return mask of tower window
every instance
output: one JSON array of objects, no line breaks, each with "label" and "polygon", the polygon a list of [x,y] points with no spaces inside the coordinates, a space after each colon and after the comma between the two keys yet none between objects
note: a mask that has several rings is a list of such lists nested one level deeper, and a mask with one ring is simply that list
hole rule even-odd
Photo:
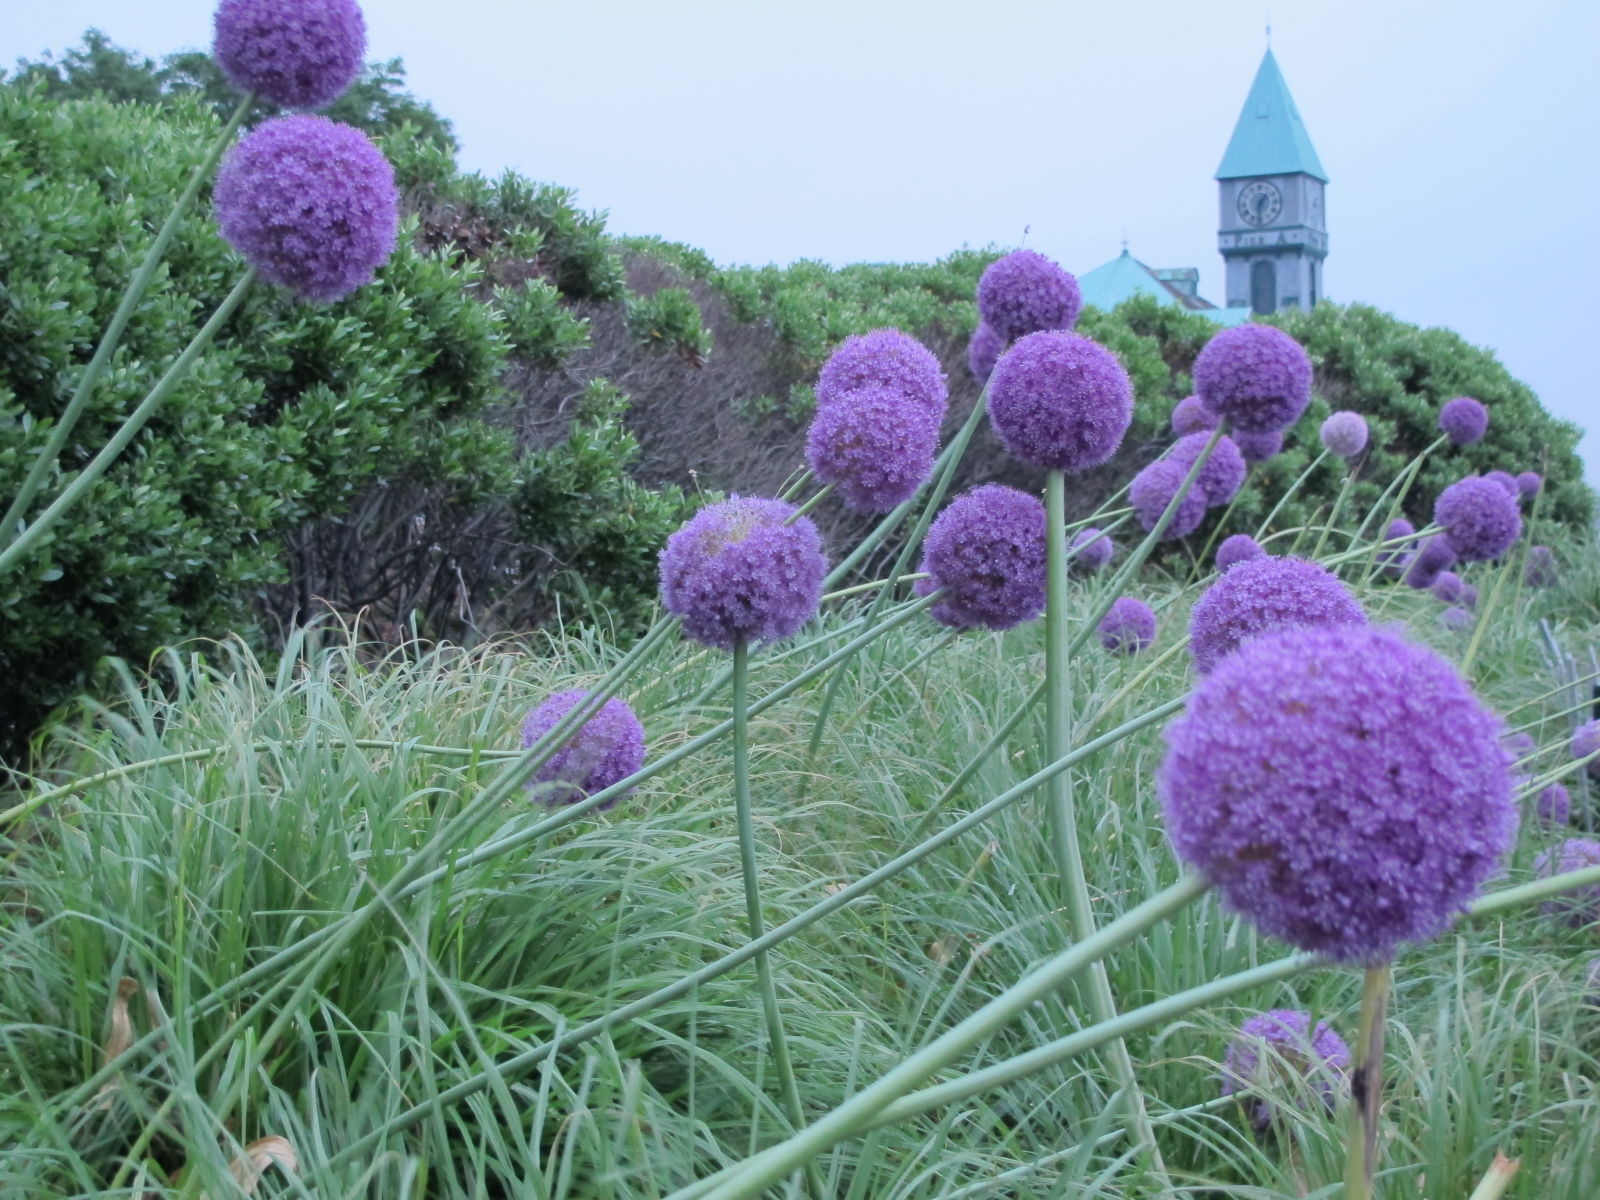
[{"label": "tower window", "polygon": [[1276,265],[1271,259],[1260,259],[1251,264],[1250,283],[1252,312],[1259,314],[1270,313],[1276,310]]}]

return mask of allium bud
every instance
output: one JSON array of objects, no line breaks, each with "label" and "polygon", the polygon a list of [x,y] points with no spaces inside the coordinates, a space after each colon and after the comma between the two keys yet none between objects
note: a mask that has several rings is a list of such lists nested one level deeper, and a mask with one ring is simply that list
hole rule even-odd
[{"label": "allium bud", "polygon": [[988,410],[991,424],[1010,456],[1031,466],[1078,472],[1105,463],[1117,450],[1132,419],[1133,395],[1130,379],[1115,354],[1089,339],[1065,330],[1032,333],[1014,344],[998,361],[990,380]]},{"label": "allium bud", "polygon": [[[1247,466],[1234,441],[1225,435],[1217,440],[1194,485],[1203,495],[1209,508],[1223,506],[1232,500],[1243,484],[1247,473]],[[1180,438],[1166,456],[1182,465],[1186,474],[1211,440],[1212,433],[1200,432]]]},{"label": "allium bud", "polygon": [[1569,790],[1561,783],[1552,783],[1539,792],[1535,801],[1535,814],[1540,821],[1548,825],[1563,825],[1569,823],[1571,815],[1571,800]]},{"label": "allium bud", "polygon": [[931,609],[931,615],[945,625],[958,629],[981,628],[1003,630],[1033,619],[1044,611],[1046,595],[1046,514],[1039,498],[1000,484],[986,484],[956,498],[933,521],[924,540],[920,570],[931,576],[915,585],[919,596],[941,591],[941,596]]},{"label": "allium bud", "polygon": [[1070,330],[1075,324],[1082,306],[1081,293],[1076,278],[1048,258],[1031,250],[1021,249],[1001,257],[987,267],[980,278],[976,299],[981,320],[995,331],[1004,342],[1013,342],[1032,333],[1048,330]]},{"label": "allium bud", "polygon": [[1486,473],[1483,478],[1492,482],[1506,491],[1508,495],[1515,499],[1520,499],[1520,490],[1515,476],[1503,470],[1493,470]]},{"label": "allium bud", "polygon": [[1222,1063],[1221,1095],[1249,1094],[1259,1097],[1251,1110],[1251,1123],[1259,1134],[1268,1130],[1282,1100],[1295,1100],[1308,1089],[1331,1111],[1352,1062],[1348,1046],[1327,1023],[1319,1020],[1313,1032],[1308,1012],[1291,1010],[1272,1010],[1246,1020],[1228,1047]]},{"label": "allium bud", "polygon": [[1519,474],[1515,477],[1519,495],[1524,500],[1533,500],[1542,490],[1543,483],[1542,476],[1536,472],[1528,471]]},{"label": "allium bud", "polygon": [[846,507],[859,512],[886,512],[914,496],[933,471],[938,448],[939,422],[924,404],[884,385],[870,385],[838,397],[815,412],[807,438],[807,461],[818,480],[835,486]]},{"label": "allium bud", "polygon": [[340,96],[361,72],[366,46],[366,29],[361,11],[355,0],[221,0],[214,17],[214,58],[230,81],[242,91],[253,91],[281,107],[300,109],[324,107]]},{"label": "allium bud", "polygon": [[312,302],[338,300],[370,281],[395,248],[398,226],[398,198],[392,166],[360,130],[314,115],[295,115],[267,121],[245,136],[229,153],[218,174],[213,197],[223,237],[266,279]]},{"label": "allium bud", "polygon": [[1354,411],[1342,411],[1333,413],[1320,427],[1321,442],[1326,449],[1337,456],[1348,459],[1360,455],[1367,445],[1369,434],[1366,419]]},{"label": "allium bud", "polygon": [[1178,402],[1171,415],[1171,426],[1174,434],[1180,437],[1199,432],[1213,430],[1221,423],[1221,417],[1204,406],[1197,396],[1191,395]]},{"label": "allium bud", "polygon": [[[619,698],[608,699],[539,768],[528,785],[538,799],[550,804],[574,803],[631,776],[643,766],[646,752],[643,728],[631,707]],[[555,694],[528,713],[522,727],[522,747],[530,748],[589,695],[583,690],[574,690]],[[600,806],[611,807],[620,796]]]},{"label": "allium bud", "polygon": [[1531,587],[1553,587],[1557,581],[1557,571],[1553,552],[1549,546],[1534,546],[1529,549],[1525,566],[1525,583]]},{"label": "allium bud", "polygon": [[1113,540],[1096,527],[1088,527],[1078,531],[1070,543],[1071,555],[1069,567],[1076,571],[1097,571],[1105,567],[1113,556],[1115,548]]},{"label": "allium bud", "polygon": [[1409,586],[1421,590],[1431,587],[1440,572],[1454,565],[1457,560],[1456,552],[1447,539],[1440,535],[1435,535],[1426,539],[1416,553],[1411,556],[1403,581]]},{"label": "allium bud", "polygon": [[981,384],[987,382],[1000,355],[1005,348],[1005,344],[996,332],[985,323],[980,322],[970,337],[967,353],[967,365],[972,376]]},{"label": "allium bud", "polygon": [[[1394,578],[1400,577],[1411,557],[1405,547],[1411,544],[1406,542],[1405,546],[1381,551],[1377,557],[1377,561],[1381,566],[1384,574]],[[1388,543],[1403,538],[1408,538],[1416,532],[1411,522],[1401,518],[1390,522],[1383,540]]]},{"label": "allium bud", "polygon": [[891,389],[918,404],[937,422],[942,422],[948,401],[947,381],[937,358],[916,339],[896,329],[883,328],[849,337],[833,352],[820,370],[815,388],[816,402],[820,409],[853,392],[870,387]]},{"label": "allium bud", "polygon": [[1463,582],[1458,601],[1461,606],[1470,610],[1475,610],[1479,595],[1477,588],[1471,584]]},{"label": "allium bud", "polygon": [[1593,778],[1600,779],[1600,756],[1590,758],[1600,750],[1600,720],[1591,720],[1578,727],[1573,736],[1571,743],[1571,752],[1574,759],[1589,759],[1585,769]]},{"label": "allium bud", "polygon": [[1447,660],[1391,631],[1358,624],[1278,630],[1245,643],[1197,685],[1184,715],[1166,729],[1169,751],[1157,778],[1169,835],[1179,858],[1214,881],[1225,903],[1270,934],[1343,963],[1370,966],[1389,961],[1400,943],[1433,937],[1470,903],[1511,846],[1517,825],[1508,756],[1500,745],[1501,726]]},{"label": "allium bud", "polygon": [[[1128,497],[1139,523],[1147,532],[1152,530],[1187,478],[1189,468],[1167,457],[1150,463],[1135,476],[1130,485]],[[1192,533],[1204,519],[1207,509],[1206,498],[1196,482],[1185,494],[1163,535],[1164,539],[1177,539]]]},{"label": "allium bud", "polygon": [[1267,433],[1252,433],[1235,430],[1230,435],[1238,448],[1246,464],[1252,465],[1272,458],[1282,450],[1284,442],[1284,434],[1281,430]]},{"label": "allium bud", "polygon": [[1207,674],[1244,642],[1267,632],[1293,627],[1366,624],[1366,614],[1352,593],[1337,577],[1318,564],[1299,558],[1270,556],[1239,563],[1222,574],[1193,605],[1190,623],[1190,651],[1198,673]]},{"label": "allium bud", "polygon": [[1215,561],[1218,571],[1225,571],[1238,563],[1265,557],[1267,553],[1253,538],[1245,534],[1234,534],[1224,540],[1216,550]]},{"label": "allium bud", "polygon": [[732,650],[739,642],[775,642],[796,633],[817,613],[827,566],[818,530],[808,518],[801,517],[788,524],[796,509],[782,500],[736,497],[704,508],[670,537],[659,558],[663,608],[683,619],[684,632],[696,640],[713,647]]},{"label": "allium bud", "polygon": [[[1534,860],[1533,866],[1536,876],[1543,877],[1600,866],[1600,841],[1586,838],[1569,838],[1552,850],[1541,852]],[[1542,906],[1544,912],[1563,916],[1567,924],[1578,928],[1600,921],[1600,883],[1569,890],[1547,901]]]},{"label": "allium bud", "polygon": [[1488,427],[1489,419],[1486,408],[1477,400],[1471,397],[1461,396],[1448,401],[1441,409],[1439,419],[1440,428],[1454,445],[1464,445],[1476,442],[1482,438]]},{"label": "allium bud", "polygon": [[1508,550],[1521,534],[1522,522],[1517,499],[1498,485],[1484,478],[1467,477],[1445,488],[1435,502],[1434,522],[1442,527],[1446,538],[1460,559],[1466,561],[1483,561],[1497,558]]},{"label": "allium bud", "polygon": [[1207,408],[1229,420],[1235,429],[1253,434],[1283,430],[1292,425],[1310,403],[1312,367],[1304,348],[1288,334],[1271,326],[1248,323],[1219,330],[1207,343],[1194,362],[1193,375],[1196,393]]},{"label": "allium bud", "polygon": [[1102,645],[1109,650],[1130,654],[1146,649],[1154,643],[1157,629],[1156,617],[1149,605],[1137,598],[1124,596],[1115,601],[1096,628]]},{"label": "allium bud", "polygon": [[1463,632],[1471,629],[1475,622],[1475,615],[1468,609],[1461,606],[1450,606],[1440,611],[1438,615],[1439,623],[1446,628],[1458,632]]},{"label": "allium bud", "polygon": [[1438,573],[1428,590],[1438,599],[1447,604],[1454,604],[1459,602],[1463,594],[1464,584],[1460,576],[1454,572],[1446,570]]}]

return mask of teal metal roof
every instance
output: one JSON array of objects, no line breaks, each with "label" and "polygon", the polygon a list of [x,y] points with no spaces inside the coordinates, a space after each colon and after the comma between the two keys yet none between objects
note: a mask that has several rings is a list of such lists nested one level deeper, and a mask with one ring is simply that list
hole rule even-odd
[{"label": "teal metal roof", "polygon": [[1219,180],[1243,177],[1305,173],[1327,183],[1327,178],[1270,48],[1264,56],[1216,176]]},{"label": "teal metal roof", "polygon": [[1153,296],[1159,303],[1183,307],[1222,325],[1233,325],[1248,319],[1252,313],[1249,308],[1217,308],[1198,298],[1188,305],[1149,268],[1124,249],[1119,256],[1077,277],[1083,303],[1108,312],[1120,303],[1139,295]]}]

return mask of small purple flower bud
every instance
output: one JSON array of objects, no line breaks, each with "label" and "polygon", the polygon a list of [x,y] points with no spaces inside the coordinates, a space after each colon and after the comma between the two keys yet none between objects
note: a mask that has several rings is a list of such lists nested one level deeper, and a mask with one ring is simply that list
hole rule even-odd
[{"label": "small purple flower bud", "polygon": [[1493,470],[1486,473],[1483,478],[1492,482],[1506,491],[1508,495],[1515,499],[1520,499],[1520,490],[1515,476],[1503,470]]},{"label": "small purple flower bud", "polygon": [[1352,593],[1337,577],[1318,564],[1299,558],[1268,556],[1236,564],[1213,583],[1193,606],[1190,623],[1190,652],[1198,672],[1206,675],[1247,640],[1272,631],[1290,627],[1366,624],[1366,614]]},{"label": "small purple flower bud", "polygon": [[970,337],[967,355],[967,365],[972,376],[981,384],[987,382],[1000,355],[1006,344],[988,324],[980,322]]},{"label": "small purple flower bud", "polygon": [[1214,430],[1221,423],[1221,417],[1204,406],[1198,396],[1191,395],[1178,402],[1171,415],[1171,424],[1174,434],[1180,437],[1199,432]]},{"label": "small purple flower bud", "polygon": [[1221,1094],[1227,1096],[1245,1093],[1259,1097],[1251,1110],[1251,1122],[1258,1134],[1269,1129],[1284,1100],[1294,1101],[1308,1087],[1330,1111],[1342,1089],[1351,1064],[1350,1048],[1330,1026],[1319,1020],[1313,1032],[1309,1012],[1274,1009],[1246,1020],[1228,1047],[1222,1063]]},{"label": "small purple flower bud", "polygon": [[1573,759],[1589,759],[1585,769],[1593,778],[1600,779],[1600,756],[1590,757],[1600,750],[1600,720],[1591,720],[1579,726],[1573,736],[1571,743],[1571,751]]},{"label": "small purple flower bud", "polygon": [[1532,546],[1528,553],[1525,566],[1525,584],[1531,587],[1551,587],[1557,583],[1557,570],[1553,553],[1550,546]]},{"label": "small purple flower bud", "polygon": [[1333,413],[1320,427],[1321,442],[1326,449],[1337,456],[1348,459],[1360,455],[1367,445],[1369,431],[1366,419],[1354,411],[1342,411]]},{"label": "small purple flower bud", "polygon": [[287,109],[323,108],[341,95],[361,71],[366,47],[366,30],[361,10],[354,0],[222,0],[215,13],[213,57],[233,85],[243,91],[252,91]]},{"label": "small purple flower bud", "polygon": [[1215,560],[1218,571],[1225,571],[1238,563],[1254,560],[1267,556],[1264,550],[1251,536],[1244,534],[1236,534],[1230,536],[1221,543],[1216,552]]},{"label": "small purple flower bud", "polygon": [[1208,409],[1228,419],[1234,429],[1251,433],[1265,433],[1283,430],[1292,425],[1310,403],[1312,366],[1304,348],[1287,333],[1267,325],[1248,323],[1219,330],[1203,347],[1194,364],[1193,375],[1196,393]]},{"label": "small purple flower bud", "polygon": [[948,402],[947,381],[938,359],[916,339],[895,328],[883,328],[846,338],[833,352],[820,370],[815,390],[818,409],[832,404],[841,397],[868,387],[887,388],[896,391],[925,409],[936,422],[942,422]]},{"label": "small purple flower bud", "polygon": [[1284,442],[1284,434],[1281,430],[1264,433],[1252,433],[1236,430],[1230,434],[1246,463],[1251,465],[1271,459],[1282,450]]},{"label": "small purple flower bud", "polygon": [[1447,539],[1440,535],[1433,535],[1425,540],[1419,549],[1410,559],[1403,580],[1408,586],[1421,590],[1431,587],[1440,572],[1454,565],[1457,560],[1456,552]]},{"label": "small purple flower bud", "polygon": [[1524,500],[1533,500],[1542,490],[1543,483],[1542,476],[1535,472],[1529,471],[1521,473],[1516,476],[1516,481],[1520,497]]},{"label": "small purple flower bud", "polygon": [[[1150,463],[1135,476],[1130,485],[1128,497],[1140,524],[1147,532],[1152,530],[1187,478],[1189,468],[1167,457]],[[1182,538],[1195,530],[1205,518],[1207,507],[1205,496],[1196,482],[1184,496],[1163,535],[1164,540]]]},{"label": "small purple flower bud", "polygon": [[1103,464],[1116,452],[1132,419],[1133,395],[1130,379],[1114,353],[1083,336],[1065,331],[1044,331],[1026,335],[1001,356],[990,379],[988,410],[991,425],[1012,457],[1031,466],[1075,472]]},{"label": "small purple flower bud", "polygon": [[[1535,859],[1533,865],[1535,874],[1542,878],[1600,865],[1600,841],[1586,838],[1569,838],[1554,849],[1541,852]],[[1582,927],[1600,920],[1600,883],[1565,892],[1545,902],[1542,908],[1544,912],[1563,916],[1566,923],[1574,927]]]},{"label": "small purple flower bud", "polygon": [[1462,561],[1484,561],[1496,558],[1506,552],[1521,534],[1522,524],[1518,503],[1515,497],[1493,482],[1479,477],[1467,477],[1447,487],[1435,501],[1434,522],[1444,528],[1444,536]]},{"label": "small purple flower bud", "polygon": [[1461,577],[1454,572],[1446,570],[1440,572],[1434,579],[1428,590],[1439,600],[1447,604],[1454,604],[1460,601],[1464,586]]},{"label": "small purple flower bud", "polygon": [[[1227,505],[1243,485],[1247,472],[1247,466],[1234,441],[1226,435],[1220,437],[1193,485],[1202,493],[1209,508]],[[1187,474],[1212,437],[1210,432],[1199,432],[1182,437],[1166,455],[1181,465]]]},{"label": "small purple flower bud", "polygon": [[1113,556],[1115,548],[1113,540],[1096,527],[1088,527],[1078,531],[1070,543],[1071,556],[1068,567],[1077,571],[1097,571],[1104,568]]},{"label": "small purple flower bud", "polygon": [[[539,768],[527,786],[536,793],[536,798],[548,804],[571,804],[605,789],[641,770],[646,754],[643,728],[631,707],[619,698],[611,698],[598,708]],[[521,742],[524,749],[530,748],[590,694],[581,689],[556,693],[528,713],[523,724]],[[616,803],[619,796],[599,806],[607,809]]]},{"label": "small purple flower bud", "polygon": [[1004,342],[1012,342],[1039,331],[1073,329],[1082,306],[1081,293],[1076,278],[1048,258],[1031,250],[1021,249],[1001,257],[987,267],[980,278],[976,299],[981,320],[995,331]]},{"label": "small purple flower bud", "polygon": [[1475,610],[1479,595],[1478,590],[1474,585],[1463,582],[1458,602],[1461,606],[1470,610]]},{"label": "small purple flower bud", "polygon": [[986,484],[956,498],[933,521],[924,542],[920,569],[931,577],[916,584],[917,594],[943,593],[930,611],[935,620],[956,629],[983,628],[1001,631],[1036,618],[1044,610],[1046,598],[1045,543],[1046,515],[1039,498],[1000,484]]},{"label": "small purple flower bud", "polygon": [[1482,438],[1488,427],[1489,419],[1486,408],[1477,399],[1461,396],[1448,401],[1441,410],[1439,418],[1439,427],[1454,445],[1464,445],[1476,442]]},{"label": "small purple flower bud", "polygon": [[1535,801],[1535,814],[1540,821],[1547,825],[1563,825],[1569,823],[1571,814],[1571,802],[1569,790],[1561,783],[1552,783],[1540,791]]},{"label": "small purple flower bud", "polygon": [[1115,601],[1097,627],[1101,644],[1108,650],[1131,654],[1145,649],[1154,643],[1157,627],[1155,614],[1148,604],[1136,598],[1125,596]]},{"label": "small purple flower bud", "polygon": [[[1402,547],[1380,551],[1376,560],[1381,566],[1384,574],[1392,578],[1400,578],[1411,558],[1407,548],[1412,544],[1408,542]],[[1401,518],[1390,522],[1383,540],[1389,543],[1401,538],[1410,538],[1416,531],[1411,522]]]},{"label": "small purple flower bud", "polygon": [[870,385],[838,397],[816,410],[807,438],[807,461],[818,480],[835,486],[847,508],[860,512],[887,512],[915,495],[933,472],[938,447],[939,421],[924,404],[884,385]]},{"label": "small purple flower bud", "polygon": [[1475,622],[1475,615],[1466,608],[1458,606],[1452,606],[1439,611],[1438,618],[1441,625],[1453,631],[1463,632],[1471,629]]}]

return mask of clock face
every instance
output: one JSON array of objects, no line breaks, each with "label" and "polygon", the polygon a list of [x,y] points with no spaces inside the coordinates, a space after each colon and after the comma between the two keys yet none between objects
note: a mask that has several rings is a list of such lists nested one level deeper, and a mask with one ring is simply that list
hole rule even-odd
[{"label": "clock face", "polygon": [[1259,227],[1267,225],[1276,219],[1282,209],[1282,195],[1272,183],[1257,181],[1245,186],[1238,195],[1237,208],[1240,217],[1248,224]]}]

